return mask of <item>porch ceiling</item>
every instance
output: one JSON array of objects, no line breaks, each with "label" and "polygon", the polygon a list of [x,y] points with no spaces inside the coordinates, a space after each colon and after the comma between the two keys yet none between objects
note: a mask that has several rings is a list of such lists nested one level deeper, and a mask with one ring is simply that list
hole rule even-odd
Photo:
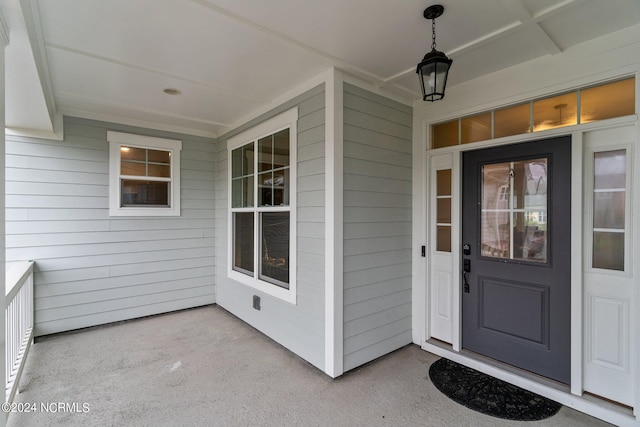
[{"label": "porch ceiling", "polygon": [[[414,67],[431,46],[431,24],[421,16],[425,7],[433,3],[422,0],[332,0],[316,1],[282,0],[267,1],[251,0],[119,0],[101,1],[55,0],[7,0],[2,6],[11,30],[6,65],[7,127],[51,130],[57,113],[213,136],[218,136],[289,91],[333,66],[412,101],[420,96]],[[449,82],[451,86],[542,56],[557,54],[591,39],[640,23],[640,3],[636,0],[441,0],[446,12],[437,21],[438,48],[454,59]],[[166,88],[178,88],[183,94],[173,97],[162,92]]]}]

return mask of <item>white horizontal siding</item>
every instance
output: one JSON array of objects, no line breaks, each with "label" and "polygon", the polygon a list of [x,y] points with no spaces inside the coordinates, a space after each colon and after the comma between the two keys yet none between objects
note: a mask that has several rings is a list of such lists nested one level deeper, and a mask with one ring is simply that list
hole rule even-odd
[{"label": "white horizontal siding", "polygon": [[[73,118],[65,118],[65,141],[54,141],[6,136],[7,167],[6,178],[7,212],[6,217],[7,263],[31,259],[36,260],[35,285],[36,335],[42,335],[202,305],[215,302],[214,272],[215,156],[215,140]],[[108,153],[107,130],[112,130],[182,140],[181,165],[182,214],[175,218],[113,218],[108,216]]]},{"label": "white horizontal siding", "polygon": [[[321,85],[282,105],[271,112],[220,138],[216,174],[216,246],[218,263],[216,270],[218,304],[319,368],[324,368],[324,171],[324,124],[325,118],[324,89]],[[228,170],[226,141],[229,137],[248,129],[271,117],[289,109],[298,106],[299,112],[297,142],[297,304],[293,305],[227,278],[227,251],[228,185],[227,178]],[[252,295],[261,296],[261,311],[253,310],[252,305]]]},{"label": "white horizontal siding", "polygon": [[411,228],[412,184],[411,133],[412,108],[345,83],[344,90],[344,265],[344,366],[345,372],[411,342]]}]

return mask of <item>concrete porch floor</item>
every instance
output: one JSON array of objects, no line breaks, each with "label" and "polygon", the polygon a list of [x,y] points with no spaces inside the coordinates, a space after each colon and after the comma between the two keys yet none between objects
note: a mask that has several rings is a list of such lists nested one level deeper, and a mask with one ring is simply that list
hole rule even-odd
[{"label": "concrete porch floor", "polygon": [[[14,402],[35,404],[36,412],[10,414],[7,426],[255,426],[518,426],[603,426],[607,423],[565,407],[554,417],[538,422],[516,422],[489,417],[470,410],[448,399],[435,388],[428,378],[429,367],[438,357],[410,345],[333,380],[317,369],[219,307],[209,306],[43,338],[32,347],[21,382],[21,391]],[[52,410],[48,413],[43,412],[41,403]],[[58,402],[68,406],[58,411]]]}]

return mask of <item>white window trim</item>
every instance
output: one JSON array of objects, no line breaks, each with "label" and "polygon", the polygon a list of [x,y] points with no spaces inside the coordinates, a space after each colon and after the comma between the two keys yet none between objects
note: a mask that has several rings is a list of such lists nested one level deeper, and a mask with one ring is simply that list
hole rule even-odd
[{"label": "white window trim", "polygon": [[[163,216],[180,216],[180,152],[182,148],[182,141],[124,133],[112,131],[107,131],[107,138],[109,145],[109,216],[146,216],[150,217]],[[157,149],[171,152],[171,186],[169,207],[121,207],[120,164],[120,149],[123,146],[150,149]]]},{"label": "white window trim", "polygon": [[[230,279],[244,284],[265,294],[270,295],[295,305],[297,301],[296,273],[297,269],[296,249],[297,235],[297,221],[296,217],[297,205],[297,188],[296,184],[297,178],[297,129],[298,111],[296,107],[270,119],[246,131],[231,138],[227,141],[228,169],[227,183],[228,197],[228,216],[227,275]],[[250,143],[254,143],[261,138],[278,132],[286,128],[290,128],[290,184],[289,205],[287,209],[280,209],[276,207],[263,208],[257,207],[245,209],[241,208],[232,210],[232,150]],[[258,278],[258,269],[256,264],[259,260],[259,243],[257,239],[258,233],[254,233],[254,277],[233,270],[233,249],[234,245],[233,232],[233,211],[243,211],[260,212],[265,210],[270,211],[286,210],[290,213],[289,246],[289,290]],[[254,215],[254,227],[258,227],[258,215]]]}]

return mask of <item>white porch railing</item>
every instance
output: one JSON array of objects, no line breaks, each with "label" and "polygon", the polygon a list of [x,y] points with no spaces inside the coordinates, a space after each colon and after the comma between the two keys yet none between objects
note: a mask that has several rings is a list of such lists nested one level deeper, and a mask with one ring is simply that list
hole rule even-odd
[{"label": "white porch railing", "polygon": [[33,338],[34,312],[34,293],[33,288],[34,282],[33,278],[34,262],[28,261],[13,266],[6,274],[6,303],[5,310],[6,332],[6,402],[12,403],[18,388],[20,378]]}]

